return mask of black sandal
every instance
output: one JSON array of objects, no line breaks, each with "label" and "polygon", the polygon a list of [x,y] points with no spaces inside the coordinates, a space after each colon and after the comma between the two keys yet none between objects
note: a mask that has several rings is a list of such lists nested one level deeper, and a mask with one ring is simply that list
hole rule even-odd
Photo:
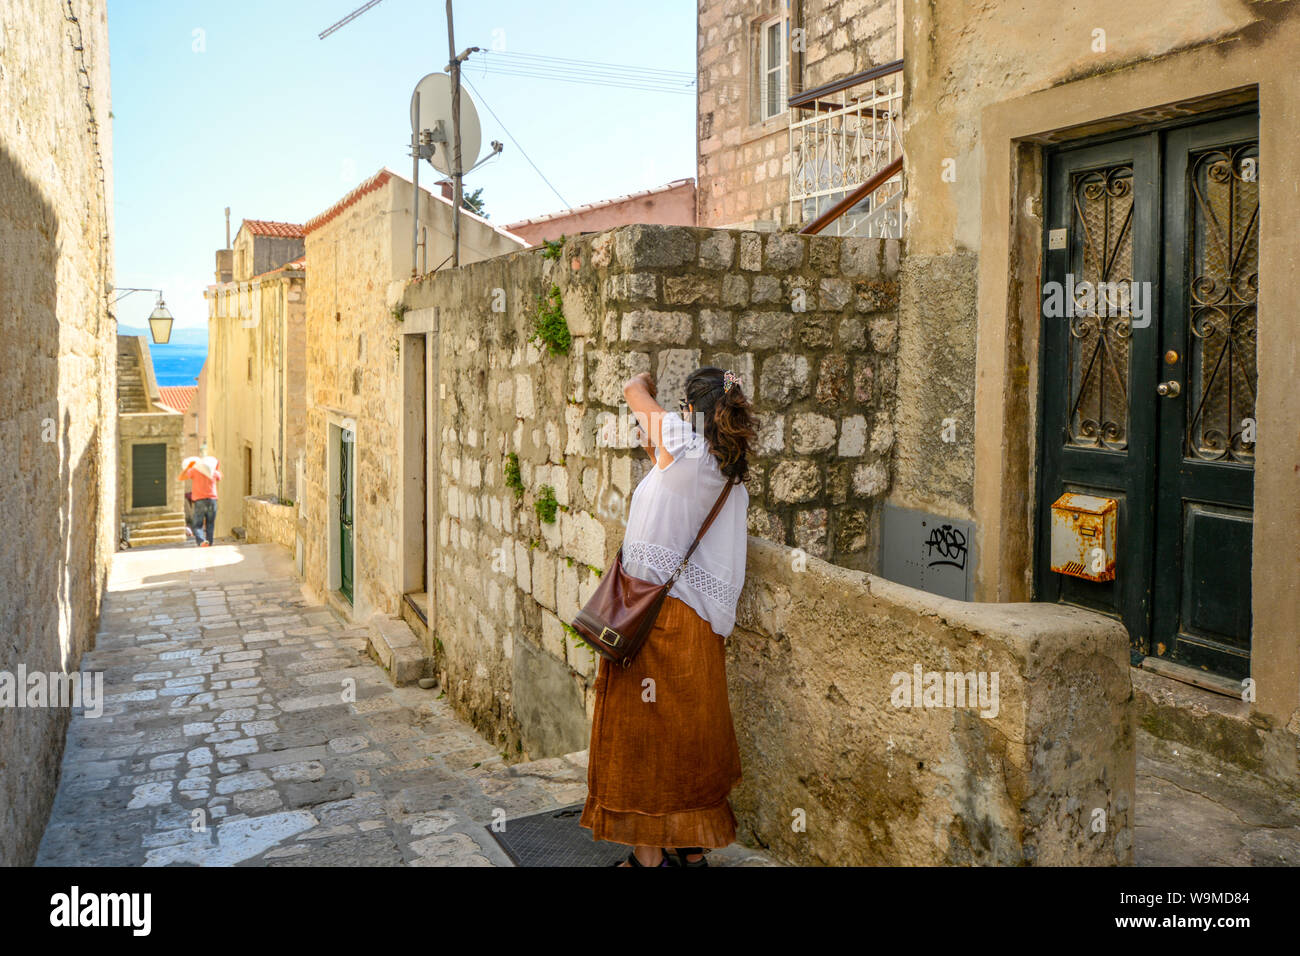
[{"label": "black sandal", "polygon": [[665,859],[672,860],[670,854],[676,854],[677,860],[669,864],[675,867],[692,868],[700,868],[710,866],[705,855],[698,860],[690,862],[687,857],[693,854],[706,854],[706,849],[699,847],[684,847],[686,848],[663,849]]},{"label": "black sandal", "polygon": [[[640,868],[656,868],[654,867],[647,867],[636,858],[634,851],[630,851],[625,860],[614,863],[613,866],[617,867],[621,866],[623,862],[627,862],[631,867]],[[665,867],[674,866],[669,861],[669,856],[665,850],[661,862],[657,867]],[[690,864],[694,866],[699,864]]]}]

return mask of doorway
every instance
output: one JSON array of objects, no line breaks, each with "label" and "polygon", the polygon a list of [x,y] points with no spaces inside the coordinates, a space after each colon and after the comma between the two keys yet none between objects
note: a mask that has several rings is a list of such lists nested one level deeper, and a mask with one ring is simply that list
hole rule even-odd
[{"label": "doorway", "polygon": [[338,444],[337,449],[338,470],[337,501],[338,580],[338,590],[349,603],[354,603],[354,506],[355,432],[346,426],[336,430]]},{"label": "doorway", "polygon": [[[1256,294],[1259,284],[1259,184],[1258,115],[1255,109],[1209,121],[1160,128],[1057,149],[1047,155],[1039,465],[1035,574],[1036,598],[1085,606],[1121,618],[1129,631],[1134,662],[1149,656],[1238,681],[1250,675],[1253,486],[1256,439]],[[1051,571],[1052,503],[1068,492],[1116,499],[1118,510],[1114,579],[1099,581]],[[1051,291],[1061,290],[1065,314],[1052,307]]]},{"label": "doorway", "polygon": [[165,443],[149,443],[132,445],[132,509],[166,506],[168,486],[166,470],[166,451],[167,447]]}]

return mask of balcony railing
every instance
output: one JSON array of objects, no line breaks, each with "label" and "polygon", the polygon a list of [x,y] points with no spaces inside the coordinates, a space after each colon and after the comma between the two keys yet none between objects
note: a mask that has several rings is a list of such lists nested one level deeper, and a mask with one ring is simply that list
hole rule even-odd
[{"label": "balcony railing", "polygon": [[903,60],[897,61],[790,96],[790,222],[804,222],[803,232],[874,237],[901,238],[903,228],[901,118]]}]

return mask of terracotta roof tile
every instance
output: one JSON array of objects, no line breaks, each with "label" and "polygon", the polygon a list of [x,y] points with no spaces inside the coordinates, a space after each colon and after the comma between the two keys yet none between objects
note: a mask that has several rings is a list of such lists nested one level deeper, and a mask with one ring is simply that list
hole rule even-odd
[{"label": "terracotta roof tile", "polygon": [[198,392],[198,385],[195,386],[158,386],[160,397],[163,404],[178,412],[185,413]]},{"label": "terracotta roof tile", "polygon": [[244,219],[242,227],[247,227],[252,234],[277,238],[302,238],[304,234],[304,226],[300,224],[289,223],[285,222]]},{"label": "terracotta roof tile", "polygon": [[381,188],[393,177],[389,170],[384,169],[358,186],[339,201],[322,213],[309,219],[302,229],[304,234],[313,231],[336,217],[347,208],[354,204],[364,196]]}]

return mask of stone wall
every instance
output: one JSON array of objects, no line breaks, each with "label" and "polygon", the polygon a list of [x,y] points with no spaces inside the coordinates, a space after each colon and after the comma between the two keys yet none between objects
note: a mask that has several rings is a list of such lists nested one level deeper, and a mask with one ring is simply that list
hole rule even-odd
[{"label": "stone wall", "polygon": [[[116,323],[110,311],[112,163],[106,12],[104,2],[51,3],[46,0],[8,0],[0,13],[0,311],[0,334],[10,350],[0,367],[0,512],[7,516],[6,533],[0,537],[0,670],[13,675],[21,664],[30,672],[71,671],[92,642],[115,540]],[[62,708],[0,708],[0,865],[31,864],[46,821],[58,776],[68,715]]]},{"label": "stone wall", "polygon": [[245,537],[247,543],[271,543],[280,545],[295,554],[298,529],[298,513],[295,506],[282,504],[276,495],[246,497],[243,502]]},{"label": "stone wall", "polygon": [[[730,696],[745,776],[732,796],[742,841],[761,845],[777,857],[800,865],[1127,865],[1132,863],[1136,764],[1135,709],[1129,672],[1127,633],[1117,621],[1076,608],[1044,604],[971,604],[943,599],[884,580],[817,561],[794,562],[786,550],[751,537],[746,582],[728,649]],[[923,675],[949,674],[984,676],[987,697],[963,705],[954,679],[951,696],[905,699],[900,688],[913,689],[918,666]]]},{"label": "stone wall", "polygon": [[[555,259],[538,250],[499,258],[413,283],[404,297],[406,334],[437,328],[435,464],[439,489],[432,514],[437,651],[449,697],[480,729],[518,750],[541,756],[585,747],[595,660],[567,639],[564,626],[595,587],[619,547],[631,492],[650,464],[640,448],[619,447],[622,384],[635,371],[652,371],[664,406],[675,409],[689,371],[710,363],[735,370],[754,399],[761,426],[750,481],[750,531],[857,568],[874,566],[878,504],[888,488],[894,363],[897,245],[891,241],[823,238],[676,227],[632,226],[567,242]],[[567,355],[550,355],[530,341],[540,293],[557,288],[572,342]],[[534,506],[552,488],[558,520],[542,522]],[[505,484],[509,455],[517,455],[522,494]]]},{"label": "stone wall", "polygon": [[797,210],[792,221],[789,204],[789,113],[785,110],[764,121],[759,110],[758,24],[789,6],[793,9],[791,28],[803,31],[799,41],[792,33],[787,84],[781,98],[901,58],[897,29],[899,0],[805,0],[791,4],[769,0],[698,0],[698,225],[777,227],[803,218]]}]

